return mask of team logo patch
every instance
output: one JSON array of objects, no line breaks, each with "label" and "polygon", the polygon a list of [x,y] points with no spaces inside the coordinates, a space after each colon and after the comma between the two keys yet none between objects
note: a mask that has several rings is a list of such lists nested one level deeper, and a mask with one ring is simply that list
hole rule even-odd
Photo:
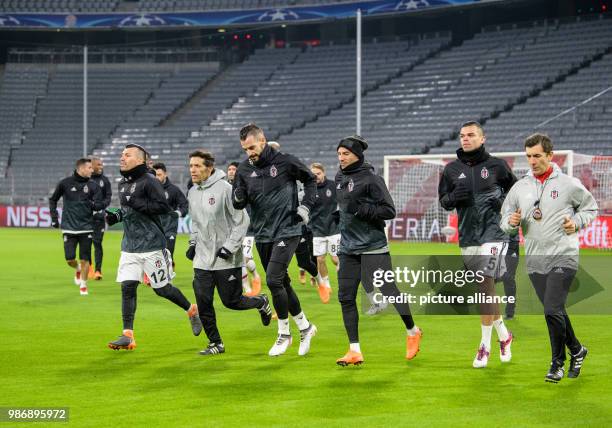
[{"label": "team logo patch", "polygon": [[278,173],[278,171],[277,169],[273,164],[270,169],[270,176],[272,177],[276,177]]},{"label": "team logo patch", "polygon": [[498,253],[498,248],[496,247],[491,247],[491,250],[490,251],[492,255],[497,255]]},{"label": "team logo patch", "polygon": [[169,199],[169,195],[167,191],[163,192],[165,193],[165,198],[168,199]]},{"label": "team logo patch", "polygon": [[327,189],[326,191],[326,195],[328,198],[332,196],[332,193],[330,189]]},{"label": "team logo patch", "polygon": [[354,183],[352,179],[351,178],[348,184],[348,191],[351,192],[353,191],[354,187]]},{"label": "team logo patch", "polygon": [[482,167],[480,175],[481,175],[481,178],[486,179],[489,177],[489,172],[487,168],[486,167]]},{"label": "team logo patch", "polygon": [[100,179],[99,186],[103,188],[104,186],[104,182],[105,181],[101,180]]},{"label": "team logo patch", "polygon": [[87,194],[89,191],[88,187],[86,184],[83,188],[83,192]]},{"label": "team logo patch", "polygon": [[130,188],[130,193],[134,193],[136,189],[136,184],[134,183]]},{"label": "team logo patch", "polygon": [[552,199],[557,199],[559,195],[559,192],[556,190],[552,190],[550,195]]},{"label": "team logo patch", "polygon": [[158,259],[155,262],[156,269],[157,268],[161,268],[162,266],[162,261]]},{"label": "team logo patch", "polygon": [[215,198],[211,196],[208,200],[208,201],[210,205],[214,205],[216,202]]},{"label": "team logo patch", "polygon": [[124,193],[125,191],[125,187],[123,187],[120,189],[120,193]]}]

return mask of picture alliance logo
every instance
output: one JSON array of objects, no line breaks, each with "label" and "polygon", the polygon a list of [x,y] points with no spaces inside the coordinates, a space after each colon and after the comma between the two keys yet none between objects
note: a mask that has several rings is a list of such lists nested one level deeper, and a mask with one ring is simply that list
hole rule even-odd
[{"label": "picture alliance logo", "polygon": [[389,270],[379,269],[373,272],[372,283],[374,287],[379,288],[388,283],[394,282],[397,284],[405,284],[412,288],[419,284],[434,284],[453,285],[460,288],[467,284],[475,283],[480,284],[485,280],[484,272],[480,270],[475,271],[462,269],[455,270],[429,269],[422,267],[420,269],[414,270],[408,267],[396,267],[395,269]]}]

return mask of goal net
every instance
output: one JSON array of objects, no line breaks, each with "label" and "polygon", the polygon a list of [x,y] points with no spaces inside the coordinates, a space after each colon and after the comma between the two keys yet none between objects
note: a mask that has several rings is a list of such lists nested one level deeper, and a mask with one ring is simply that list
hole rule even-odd
[{"label": "goal net", "polygon": [[[457,242],[457,217],[455,211],[449,213],[440,205],[437,194],[438,184],[445,165],[456,158],[456,154],[448,155],[422,155],[386,156],[384,160],[384,173],[386,182],[397,209],[397,216],[389,225],[388,235],[391,240],[397,240],[419,242]],[[579,234],[582,247],[612,249],[612,156],[595,156],[576,153],[566,150],[555,152],[553,160],[566,174],[580,179],[584,186],[593,194],[599,205],[599,217]],[[524,152],[491,153],[505,160],[518,178],[524,176],[529,168]]]}]

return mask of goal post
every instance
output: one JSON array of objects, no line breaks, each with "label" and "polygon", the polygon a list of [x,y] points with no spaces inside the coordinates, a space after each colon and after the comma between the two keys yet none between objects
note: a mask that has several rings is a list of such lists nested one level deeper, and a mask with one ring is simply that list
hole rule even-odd
[{"label": "goal post", "polygon": [[[456,154],[452,154],[398,155],[384,157],[384,178],[395,204],[397,213],[396,218],[390,222],[388,232],[389,239],[393,240],[417,242],[457,242],[457,217],[455,211],[449,213],[439,203],[437,191],[442,172],[446,164],[456,159]],[[612,156],[599,156],[582,154],[569,150],[554,151],[553,161],[567,174],[580,180],[596,199],[600,209],[598,218],[588,227],[580,232],[581,247],[612,249]],[[505,160],[519,179],[530,170],[524,152],[500,152],[491,154]]]}]

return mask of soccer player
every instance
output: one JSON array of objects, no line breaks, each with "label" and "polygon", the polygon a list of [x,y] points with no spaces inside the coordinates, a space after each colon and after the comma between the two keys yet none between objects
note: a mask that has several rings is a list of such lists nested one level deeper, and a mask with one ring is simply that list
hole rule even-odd
[{"label": "soccer player", "polygon": [[172,210],[168,215],[161,216],[162,225],[165,233],[167,249],[169,250],[172,258],[174,260],[174,252],[178,230],[178,219],[187,215],[188,211],[188,203],[187,199],[179,188],[170,181],[167,175],[167,170],[165,164],[161,162],[157,162],[151,167],[155,172],[156,177],[162,185],[166,199]]},{"label": "soccer player", "polygon": [[317,163],[313,163],[310,167],[311,171],[316,178],[317,192],[315,203],[311,212],[311,219],[310,226],[313,236],[313,253],[316,258],[319,276],[318,279],[318,289],[320,298],[323,303],[328,303],[330,298],[331,288],[328,271],[326,263],[326,255],[329,254],[334,265],[338,268],[338,260],[337,253],[340,240],[338,204],[336,197],[336,187],[334,182],[326,178],[324,165]]},{"label": "soccer player", "polygon": [[[93,245],[95,252],[95,270],[93,273],[93,278],[100,281],[103,277],[102,272],[103,250],[103,239],[106,227],[104,210],[110,206],[112,195],[111,183],[103,173],[104,164],[101,158],[93,156],[90,157],[93,171],[91,178],[98,186],[101,192],[103,201],[103,206],[101,210],[94,212],[93,219]],[[90,273],[91,271],[91,257],[90,259]]]},{"label": "soccer player", "polygon": [[[270,356],[277,356],[285,353],[292,342],[289,325],[288,315],[291,314],[300,332],[300,343],[298,355],[305,355],[309,352],[311,341],[317,330],[315,325],[309,322],[292,287],[287,268],[301,237],[302,225],[308,223],[310,210],[314,203],[315,191],[315,180],[306,166],[293,156],[273,150],[267,143],[263,130],[251,122],[240,130],[240,143],[249,158],[240,163],[233,186],[233,203],[235,208],[240,209],[250,206],[251,220],[255,234],[256,246],[263,266],[266,271],[267,284],[272,294],[274,307],[278,317],[278,338],[268,352]],[[304,183],[305,193],[302,203],[298,205],[296,179]]]},{"label": "soccer player", "polygon": [[[59,200],[63,198],[63,205],[61,225],[63,237],[65,258],[68,265],[75,269],[74,283],[79,286],[81,295],[88,295],[87,284],[93,232],[93,212],[103,209],[103,203],[102,195],[96,183],[90,180],[93,171],[90,158],[81,158],[76,161],[75,170],[72,175],[61,180],[56,187],[49,199],[50,212],[53,228],[60,228],[57,204]],[[78,245],[80,265],[76,258],[76,249]]]},{"label": "soccer player", "polygon": [[578,269],[579,249],[578,231],[586,227],[597,215],[598,207],[594,198],[578,179],[566,176],[553,161],[553,142],[546,134],[533,134],[525,140],[525,148],[530,170],[509,192],[502,207],[502,229],[511,234],[517,234],[520,225],[525,239],[525,251],[527,272],[539,299],[543,304],[546,323],[548,328],[552,355],[552,360],[545,381],[556,383],[563,379],[567,347],[571,356],[568,373],[569,379],[578,377],[588,351],[576,337],[565,306],[570,287]]},{"label": "soccer player", "polygon": [[185,310],[191,323],[193,334],[198,336],[203,328],[198,314],[197,305],[189,302],[180,290],[170,283],[173,273],[170,254],[166,247],[165,234],[161,224],[160,217],[168,214],[172,211],[166,199],[163,188],[159,181],[149,173],[146,163],[147,153],[144,148],[136,144],[127,144],[122,152],[120,162],[120,172],[123,177],[118,186],[121,208],[117,211],[107,210],[106,221],[110,226],[122,221],[124,233],[121,246],[121,253],[117,275],[117,282],[121,283],[123,329],[122,335],[116,340],[108,343],[109,348],[117,350],[122,349],[133,350],[136,345],[134,338],[133,328],[137,299],[137,287],[144,274],[149,278],[150,284],[156,294],[170,301]]},{"label": "soccer player", "polygon": [[[489,296],[495,296],[494,280],[503,274],[503,259],[505,255],[507,237],[500,227],[500,210],[504,197],[517,180],[507,163],[503,160],[492,156],[487,152],[484,144],[486,139],[482,126],[477,122],[471,121],[463,124],[460,130],[460,147],[457,151],[457,159],[447,164],[443,170],[438,189],[440,204],[447,210],[457,209],[459,229],[459,244],[465,267],[474,272],[481,271],[484,279],[478,286],[478,291]],[[512,333],[508,331],[500,314],[499,304],[480,304],[481,323],[481,340],[473,364],[473,368],[483,368],[487,366],[491,348],[491,334],[494,326],[498,335],[500,347],[500,358],[502,362],[509,362],[511,358]]]},{"label": "soccer player", "polygon": [[187,257],[193,261],[194,273],[193,285],[201,321],[209,342],[207,348],[201,351],[201,355],[215,355],[225,352],[225,347],[218,330],[213,303],[214,291],[216,287],[223,304],[229,309],[238,310],[258,309],[264,327],[270,324],[272,312],[267,296],[247,297],[242,295],[241,270],[243,260],[242,251],[242,242],[248,226],[249,218],[245,211],[234,209],[232,202],[232,187],[225,179],[225,172],[214,168],[214,158],[210,152],[196,151],[190,154],[189,164],[190,172],[194,185],[188,194],[189,206],[192,218],[192,232]]},{"label": "soccer player", "polygon": [[[344,324],[349,340],[349,351],[336,361],[338,365],[362,364],[364,360],[359,341],[358,323],[359,319],[356,301],[360,282],[372,282],[375,270],[392,271],[391,258],[385,233],[385,220],[393,219],[396,213],[393,201],[382,178],[374,174],[373,169],[364,159],[364,152],[368,147],[366,140],[356,135],[341,140],[337,147],[337,151],[340,167],[335,179],[340,218],[340,228],[341,239],[339,253],[338,296],[341,306]],[[414,323],[408,303],[394,303],[407,330],[406,355],[407,360],[413,359],[418,353],[422,332]],[[380,288],[382,296],[398,296],[399,292],[394,281],[385,281]]]}]

